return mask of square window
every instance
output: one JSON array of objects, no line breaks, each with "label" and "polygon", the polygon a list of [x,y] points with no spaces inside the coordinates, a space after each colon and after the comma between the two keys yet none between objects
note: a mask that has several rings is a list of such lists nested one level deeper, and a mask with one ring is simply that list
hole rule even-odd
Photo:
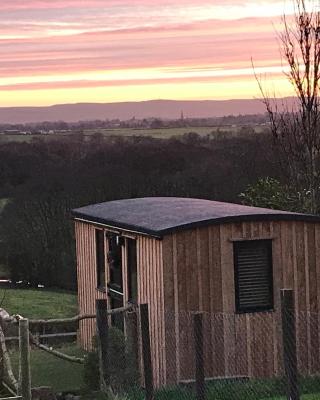
[{"label": "square window", "polygon": [[240,241],[234,243],[235,286],[236,302],[236,312],[251,312],[273,310],[273,279],[272,256],[272,240],[253,240],[251,241]]}]

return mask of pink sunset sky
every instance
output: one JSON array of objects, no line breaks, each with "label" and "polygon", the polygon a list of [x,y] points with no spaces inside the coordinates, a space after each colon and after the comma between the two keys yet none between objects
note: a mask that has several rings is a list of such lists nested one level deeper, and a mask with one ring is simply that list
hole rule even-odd
[{"label": "pink sunset sky", "polygon": [[62,103],[134,101],[152,99],[223,99],[252,98],[260,95],[251,64],[252,57],[257,73],[263,77],[270,90],[277,89],[277,96],[292,94],[283,73],[276,32],[281,30],[280,15],[293,13],[292,2],[283,0],[256,1],[252,0],[68,0],[13,0],[1,2],[0,46],[1,52],[0,75],[0,106],[43,105]]}]

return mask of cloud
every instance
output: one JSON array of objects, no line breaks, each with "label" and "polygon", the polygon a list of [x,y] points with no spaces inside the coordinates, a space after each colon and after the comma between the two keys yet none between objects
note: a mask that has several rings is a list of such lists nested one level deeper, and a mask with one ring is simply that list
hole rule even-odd
[{"label": "cloud", "polygon": [[[240,71],[228,76],[222,75],[218,77],[213,77],[209,75],[205,75],[196,77],[185,77],[167,78],[165,77],[149,79],[142,79],[100,80],[76,80],[66,81],[44,82],[36,82],[5,85],[0,85],[0,91],[6,91],[10,90],[17,91],[24,91],[65,89],[86,88],[109,87],[119,87],[142,86],[159,85],[176,84],[209,83],[234,82],[244,77],[248,78],[246,73],[243,75]],[[269,72],[269,77],[277,78],[282,75],[278,72],[271,72]]]},{"label": "cloud", "polygon": [[[11,75],[53,73],[64,69],[71,72],[107,69],[119,69],[143,67],[186,66],[229,66],[233,64],[235,68],[240,65],[250,65],[252,56],[257,63],[274,61],[279,62],[278,50],[274,32],[268,19],[256,18],[234,21],[231,31],[229,22],[212,20],[201,23],[162,26],[161,28],[139,28],[108,31],[89,32],[70,36],[40,37],[21,39],[0,39],[0,51],[2,55],[2,62],[0,66],[0,74]],[[14,34],[7,30],[6,35]]]},{"label": "cloud", "polygon": [[[273,18],[284,4],[277,0],[257,2],[250,0],[222,0],[214,1],[198,0],[164,1],[146,0],[63,0],[16,0],[11,2],[0,2],[2,21],[0,28],[0,49],[2,60],[0,64],[0,79],[2,89],[17,91],[26,90],[63,89],[107,86],[120,87],[136,85],[142,86],[180,84],[226,81],[231,79],[226,73],[213,77],[212,72],[251,69],[251,57],[257,67],[275,67],[279,65],[279,56],[274,26],[278,20]],[[136,70],[142,74],[152,70],[152,77],[141,78]],[[236,79],[243,80],[243,72],[238,74]],[[102,73],[111,76],[98,79]],[[119,80],[119,74],[125,75]]]}]

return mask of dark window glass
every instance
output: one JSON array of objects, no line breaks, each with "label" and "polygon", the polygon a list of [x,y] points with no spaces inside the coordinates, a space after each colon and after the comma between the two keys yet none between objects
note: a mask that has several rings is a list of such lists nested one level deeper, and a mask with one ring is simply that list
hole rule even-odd
[{"label": "dark window glass", "polygon": [[96,257],[97,279],[97,288],[101,288],[105,287],[105,261],[104,240],[104,234],[102,230],[96,230]]},{"label": "dark window glass", "polygon": [[127,257],[128,279],[128,297],[129,301],[136,303],[137,301],[137,257],[136,244],[136,240],[132,239],[127,239]]},{"label": "dark window glass", "polygon": [[122,265],[122,250],[123,238],[114,234],[108,236],[109,249],[108,254],[108,261],[110,273],[109,287],[122,293],[123,293]]},{"label": "dark window glass", "polygon": [[237,312],[246,312],[265,311],[273,308],[273,283],[272,260],[272,244],[271,240],[256,240],[252,241],[234,242],[234,249],[235,277],[236,307]]}]

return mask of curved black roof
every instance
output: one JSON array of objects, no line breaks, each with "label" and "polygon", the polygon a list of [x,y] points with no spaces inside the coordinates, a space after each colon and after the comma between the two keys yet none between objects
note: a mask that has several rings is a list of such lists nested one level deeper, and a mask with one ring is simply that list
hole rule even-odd
[{"label": "curved black roof", "polygon": [[167,197],[151,197],[149,198],[140,198],[111,201],[87,206],[72,210],[72,214],[74,218],[99,223],[117,228],[138,232],[158,237],[161,237],[171,232],[179,230],[220,223],[246,221],[285,220],[320,221],[320,216],[282,211],[263,208],[251,207],[235,204],[199,199]]}]

